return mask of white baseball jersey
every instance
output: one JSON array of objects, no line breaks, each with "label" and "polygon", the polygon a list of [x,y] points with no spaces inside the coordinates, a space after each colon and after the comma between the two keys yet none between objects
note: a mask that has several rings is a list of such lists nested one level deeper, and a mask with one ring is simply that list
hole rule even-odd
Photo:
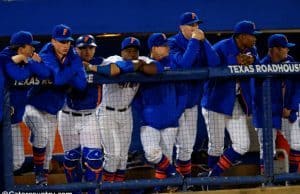
[{"label": "white baseball jersey", "polygon": [[[130,83],[103,84],[103,90],[102,101],[99,107],[98,105],[97,113],[102,141],[105,155],[104,156],[104,170],[113,173],[118,170],[125,170],[127,162],[129,146],[131,142],[132,124],[132,116],[131,109],[130,105],[138,89],[139,85],[138,83],[132,83],[128,82]],[[101,65],[107,65],[119,61],[123,61],[123,57],[117,56],[112,56],[106,59]],[[148,63],[150,63],[150,59],[146,57],[138,57]]]},{"label": "white baseball jersey", "polygon": [[[139,83],[131,83],[127,83],[107,84],[103,84],[103,96],[101,105],[113,107],[117,109],[121,109],[126,108],[130,105],[138,89],[139,85]],[[114,63],[118,61],[123,61],[123,57],[116,55],[109,57],[106,59],[104,61],[101,65],[107,65],[111,63]],[[141,56],[140,55],[139,59],[143,60],[147,63],[154,61],[147,57]]]}]

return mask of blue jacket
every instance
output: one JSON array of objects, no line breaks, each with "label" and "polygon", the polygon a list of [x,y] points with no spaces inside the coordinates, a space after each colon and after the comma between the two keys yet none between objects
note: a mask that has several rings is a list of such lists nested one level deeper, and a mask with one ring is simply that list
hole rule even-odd
[{"label": "blue jacket", "polygon": [[75,50],[71,47],[69,51],[63,64],[58,60],[55,54],[53,46],[51,43],[47,43],[42,49],[39,54],[45,66],[49,68],[51,73],[51,79],[53,83],[52,85],[44,86],[35,86],[29,91],[28,96],[29,98],[28,103],[33,106],[42,111],[45,111],[51,114],[55,115],[61,109],[65,102],[67,92],[70,90],[70,87],[73,87],[79,90],[84,90],[87,84],[86,77],[82,62]]},{"label": "blue jacket", "polygon": [[[189,40],[186,39],[180,31],[179,33],[169,38],[170,54],[172,62],[179,68],[186,69],[194,69],[203,67],[212,66],[218,63],[219,61],[218,57],[216,53],[212,48],[210,44],[207,40],[203,41],[200,41],[196,39],[192,38]],[[187,88],[187,94],[188,98],[186,108],[190,108],[196,105],[200,102],[202,96],[203,86],[203,81],[195,80],[197,81],[188,81]]]},{"label": "blue jacket", "polygon": [[[176,83],[172,82],[164,82],[160,83],[145,83],[141,84],[139,91],[136,97],[140,106],[142,118],[142,126],[150,126],[158,130],[161,130],[170,127],[178,127],[178,121],[185,108],[186,101],[186,97],[185,84]],[[158,66],[164,67],[159,69],[171,69],[171,70],[176,68],[170,61],[169,56],[159,61]]]},{"label": "blue jacket", "polygon": [[[93,84],[94,85],[88,85],[83,91],[79,91],[75,89],[72,90],[67,96],[67,104],[71,109],[78,110],[95,109],[97,105],[101,102],[102,93],[101,89],[102,89],[101,85],[97,85]],[[101,57],[96,57],[98,58],[94,58],[88,63],[95,65],[99,65],[103,62],[103,58]]]},{"label": "blue jacket", "polygon": [[[300,79],[296,77],[298,77],[298,75],[294,76],[293,76],[285,80],[286,81],[285,86],[286,86],[284,100],[284,108],[291,110],[291,113],[288,119],[292,123],[296,121],[297,117],[297,113],[299,114],[300,105],[299,107],[300,102]],[[295,62],[295,60],[290,56],[288,56],[287,62]]]},{"label": "blue jacket", "polygon": [[[202,100],[201,105],[207,109],[212,111],[225,114],[231,116],[233,112],[234,105],[236,98],[236,86],[237,80],[233,78],[229,79],[211,79],[205,82],[204,87],[204,92]],[[228,39],[222,40],[216,43],[213,47],[217,52],[220,58],[220,63],[216,66],[211,67],[225,67],[229,65],[236,65],[237,63],[236,57],[240,52],[233,37]],[[243,104],[242,107],[245,114],[250,115],[252,111],[251,105],[250,78],[239,78],[240,86],[241,100]],[[254,64],[258,64],[259,60],[257,52],[255,46],[247,51],[250,52],[255,59]]]},{"label": "blue jacket", "polygon": [[[272,122],[273,128],[280,129],[281,129],[282,120],[283,102],[283,95],[282,90],[284,85],[286,81],[282,78],[271,78],[271,84],[272,116]],[[263,90],[262,83],[263,85],[263,80],[258,78],[252,78],[251,81],[251,89],[252,95],[253,101],[252,99],[253,115],[253,123],[254,127],[258,128],[262,128],[263,126]],[[272,63],[271,59],[269,55],[267,55],[261,60],[261,64],[270,64]],[[289,57],[281,62],[285,62],[290,61],[290,62],[294,61],[292,57],[289,56]]]},{"label": "blue jacket", "polygon": [[11,118],[11,123],[13,124],[21,122],[25,109],[27,102],[27,94],[29,87],[29,82],[24,81],[32,76],[38,76],[38,78],[42,79],[46,78],[50,76],[50,72],[48,68],[46,68],[43,64],[30,59],[29,59],[27,64],[23,63],[16,64],[12,61],[11,57],[18,54],[7,46],[5,49],[0,52],[1,57],[4,59],[4,72],[7,78],[7,84],[11,87],[9,88],[10,96],[10,106],[14,109],[14,113]]}]

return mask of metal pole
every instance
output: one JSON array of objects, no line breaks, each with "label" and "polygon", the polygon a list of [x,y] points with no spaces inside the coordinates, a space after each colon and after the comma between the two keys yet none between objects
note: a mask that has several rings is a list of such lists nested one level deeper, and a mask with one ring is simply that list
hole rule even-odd
[{"label": "metal pole", "polygon": [[4,91],[3,115],[3,119],[1,125],[2,127],[0,133],[0,139],[2,143],[1,149],[1,153],[0,157],[1,163],[0,186],[1,190],[10,191],[11,191],[14,185],[13,174],[12,156],[13,152],[12,147],[12,133],[11,129],[10,112],[10,108],[9,93],[7,89],[7,87]]},{"label": "metal pole", "polygon": [[263,130],[263,149],[264,169],[264,175],[266,179],[267,180],[266,185],[272,185],[274,173],[273,170],[273,147],[272,118],[272,112],[271,91],[271,78],[266,78],[263,83],[263,114],[264,125]]}]

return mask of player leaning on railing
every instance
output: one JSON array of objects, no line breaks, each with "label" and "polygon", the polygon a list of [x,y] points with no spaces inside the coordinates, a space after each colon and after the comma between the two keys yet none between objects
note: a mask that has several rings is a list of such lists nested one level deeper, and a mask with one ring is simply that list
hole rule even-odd
[{"label": "player leaning on railing", "polygon": [[[104,151],[103,181],[110,181],[119,182],[125,180],[125,175],[128,155],[128,151],[131,140],[132,127],[132,122],[131,103],[138,89],[139,85],[138,83],[129,83],[103,84],[103,92],[102,101],[97,110],[97,114],[99,122],[101,135]],[[133,72],[137,71],[151,75],[157,73],[157,68],[155,62],[147,57],[139,56],[140,42],[136,37],[126,37],[121,44],[121,56],[115,55],[108,58],[99,67],[94,67],[87,65],[88,69],[94,72],[107,75],[114,73],[114,75]]]},{"label": "player leaning on railing", "polygon": [[[142,83],[138,92],[135,103],[140,111],[142,125],[140,131],[141,140],[147,161],[154,165],[155,169],[155,178],[161,179],[178,176],[173,161],[173,149],[178,131],[179,119],[184,110],[186,102],[186,85],[181,83],[172,82],[152,83]],[[175,70],[176,68],[175,64],[170,61],[168,42],[165,34],[161,33],[153,33],[148,39],[148,47],[150,51],[150,57],[158,62],[159,69],[162,73],[165,70]],[[164,187],[157,186],[154,189],[155,192],[162,192]]]}]

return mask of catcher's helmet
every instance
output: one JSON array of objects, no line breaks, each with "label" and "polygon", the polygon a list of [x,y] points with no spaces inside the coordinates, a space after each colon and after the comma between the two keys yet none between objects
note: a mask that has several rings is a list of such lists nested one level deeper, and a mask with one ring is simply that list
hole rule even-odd
[{"label": "catcher's helmet", "polygon": [[95,38],[91,35],[83,35],[79,37],[76,41],[76,47],[81,48],[79,47],[84,47],[88,46],[97,47],[97,44],[95,42]]}]

